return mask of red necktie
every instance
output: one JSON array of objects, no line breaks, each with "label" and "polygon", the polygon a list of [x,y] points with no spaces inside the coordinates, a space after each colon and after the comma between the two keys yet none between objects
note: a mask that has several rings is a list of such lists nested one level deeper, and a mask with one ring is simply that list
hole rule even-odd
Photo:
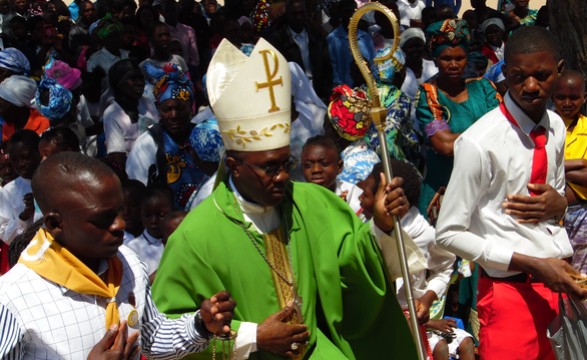
[{"label": "red necktie", "polygon": [[[541,125],[530,132],[530,136],[535,146],[534,149],[531,174],[530,183],[545,184],[546,182],[548,160],[545,146],[547,142],[546,131]],[[507,108],[504,103],[500,103],[500,109],[505,117],[514,125],[520,129],[519,125]],[[530,190],[530,195],[537,195]]]}]

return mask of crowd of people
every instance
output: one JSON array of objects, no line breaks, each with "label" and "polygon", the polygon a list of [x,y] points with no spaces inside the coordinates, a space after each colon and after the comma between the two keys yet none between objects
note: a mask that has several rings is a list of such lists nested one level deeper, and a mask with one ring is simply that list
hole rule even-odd
[{"label": "crowd of people", "polygon": [[[418,358],[413,333],[420,334],[428,359],[556,359],[546,330],[559,311],[559,296],[587,298],[587,289],[578,284],[587,272],[587,120],[581,112],[587,95],[582,73],[566,67],[557,43],[548,28],[548,8],[533,9],[529,0],[502,1],[496,10],[477,0],[458,18],[462,1],[380,0],[398,18],[400,34],[380,12],[369,12],[358,22],[357,45],[374,78],[381,103],[386,110],[382,138],[370,118],[371,94],[350,51],[348,24],[364,0],[232,0],[220,5],[214,0],[76,0],[68,6],[60,0],[0,0],[0,359],[278,359],[331,359]],[[394,232],[402,232],[419,329],[410,329],[408,306]],[[394,178],[389,181],[384,176],[382,157],[389,157]]]}]

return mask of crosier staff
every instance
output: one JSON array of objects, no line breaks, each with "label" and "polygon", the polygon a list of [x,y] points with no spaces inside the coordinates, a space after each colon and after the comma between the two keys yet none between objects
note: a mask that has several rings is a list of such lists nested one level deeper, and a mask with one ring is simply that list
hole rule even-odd
[{"label": "crosier staff", "polygon": [[[380,3],[368,3],[357,9],[351,18],[349,24],[348,34],[351,51],[360,71],[368,86],[371,97],[371,103],[370,116],[376,127],[378,132],[379,143],[381,144],[381,156],[387,183],[390,183],[393,177],[389,159],[387,143],[385,136],[385,122],[387,111],[381,104],[376,83],[367,63],[363,58],[359,49],[357,31],[359,21],[364,14],[370,11],[377,11],[382,13],[387,16],[393,28],[394,34],[393,46],[390,52],[385,56],[374,59],[375,62],[383,62],[388,60],[397,61],[393,56],[399,45],[399,23],[396,17],[391,10],[381,4]],[[418,355],[420,360],[425,360],[426,358],[416,313],[408,267],[407,258],[401,228],[400,220],[398,216],[394,216],[394,231],[400,259],[400,263],[406,299],[407,300],[412,332],[417,349]]]}]

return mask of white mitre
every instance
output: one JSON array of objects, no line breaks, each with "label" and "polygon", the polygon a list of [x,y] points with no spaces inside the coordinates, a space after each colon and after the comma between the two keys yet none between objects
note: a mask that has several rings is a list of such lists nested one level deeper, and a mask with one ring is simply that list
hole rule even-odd
[{"label": "white mitre", "polygon": [[226,150],[251,151],[262,151],[280,148],[290,145],[291,111],[291,87],[290,72],[287,61],[272,45],[262,38],[260,38],[250,56],[247,56],[225,39],[219,45],[210,63],[207,73],[207,90],[210,103],[217,120]]}]

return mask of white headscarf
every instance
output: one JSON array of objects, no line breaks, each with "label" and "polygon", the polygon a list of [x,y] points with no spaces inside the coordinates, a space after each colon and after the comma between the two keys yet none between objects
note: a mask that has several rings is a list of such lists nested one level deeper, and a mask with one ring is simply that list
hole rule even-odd
[{"label": "white headscarf", "polygon": [[495,25],[499,27],[502,31],[505,31],[505,27],[503,21],[499,18],[490,18],[486,20],[480,25],[481,32],[482,31],[484,34],[486,30],[490,25]]},{"label": "white headscarf", "polygon": [[417,38],[421,39],[425,44],[426,42],[426,38],[423,30],[419,28],[413,27],[406,29],[405,31],[401,33],[399,47],[403,49],[403,47],[407,41],[413,38]]},{"label": "white headscarf", "polygon": [[31,101],[35,98],[37,87],[35,81],[25,76],[19,75],[13,75],[4,80],[0,85],[0,98],[1,98],[18,107],[31,107]]}]

